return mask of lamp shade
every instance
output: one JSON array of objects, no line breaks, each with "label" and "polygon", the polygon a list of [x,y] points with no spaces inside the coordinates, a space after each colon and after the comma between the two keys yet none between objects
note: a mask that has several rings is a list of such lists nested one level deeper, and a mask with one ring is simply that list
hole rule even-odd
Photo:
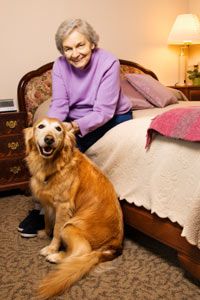
[{"label": "lamp shade", "polygon": [[193,14],[182,14],[177,16],[175,21],[170,32],[168,39],[168,44],[172,44],[170,45],[177,44],[187,44],[185,45],[194,44],[200,44],[200,22],[197,16]]}]

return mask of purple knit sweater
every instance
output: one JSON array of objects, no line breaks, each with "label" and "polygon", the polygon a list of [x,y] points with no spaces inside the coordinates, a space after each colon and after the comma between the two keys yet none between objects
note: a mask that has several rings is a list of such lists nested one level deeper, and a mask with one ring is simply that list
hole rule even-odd
[{"label": "purple knit sweater", "polygon": [[115,114],[122,114],[130,110],[131,107],[128,98],[122,94],[120,86],[120,68],[118,59],[108,52],[98,48],[93,51],[91,59],[88,65],[83,69],[76,68],[69,64],[63,56],[58,58],[54,63],[52,76],[53,94],[48,116],[57,118],[62,121],[67,120],[76,120],[80,129],[81,137],[101,126],[111,119]]}]

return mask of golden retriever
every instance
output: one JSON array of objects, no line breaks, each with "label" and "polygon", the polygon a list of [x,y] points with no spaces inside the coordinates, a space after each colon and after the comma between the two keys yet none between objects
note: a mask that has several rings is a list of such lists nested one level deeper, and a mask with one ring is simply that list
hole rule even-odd
[{"label": "golden retriever", "polygon": [[[45,211],[45,231],[47,235],[51,234],[53,229],[53,237],[49,245],[44,248],[40,251],[41,255],[45,256],[48,261],[59,264],[56,270],[48,274],[42,281],[39,287],[38,292],[40,299],[47,299],[63,292],[88,272],[93,267],[100,262],[111,260],[121,253],[122,249],[123,233],[123,225],[122,214],[119,202],[112,184],[100,170],[82,153],[75,147],[75,137],[72,130],[67,129],[66,125],[56,119],[50,118],[44,118],[31,127],[25,129],[26,159],[30,171],[31,177],[30,184],[33,195],[40,201]],[[66,246],[66,251],[59,251],[61,243]],[[37,233],[41,236],[42,232]]]}]

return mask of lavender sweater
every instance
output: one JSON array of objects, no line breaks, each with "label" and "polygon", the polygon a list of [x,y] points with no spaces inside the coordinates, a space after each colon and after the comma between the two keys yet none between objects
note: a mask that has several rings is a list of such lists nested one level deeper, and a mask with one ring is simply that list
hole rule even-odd
[{"label": "lavender sweater", "polygon": [[76,68],[69,64],[63,56],[58,58],[55,62],[53,68],[52,78],[53,92],[51,104],[48,112],[48,116],[57,118],[62,121],[66,120],[76,120],[80,129],[81,137],[101,126],[111,119],[115,114],[122,114],[130,110],[131,107],[128,98],[122,94],[120,86],[120,68],[118,59],[108,52],[98,48],[93,51],[91,59],[88,65],[83,69]]}]

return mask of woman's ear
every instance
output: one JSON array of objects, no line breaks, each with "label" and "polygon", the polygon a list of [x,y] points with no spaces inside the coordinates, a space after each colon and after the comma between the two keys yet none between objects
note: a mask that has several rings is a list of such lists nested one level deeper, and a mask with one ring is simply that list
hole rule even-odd
[{"label": "woman's ear", "polygon": [[26,154],[29,154],[32,148],[33,144],[33,127],[28,127],[30,128],[26,128],[23,130],[24,134],[25,142]]}]

